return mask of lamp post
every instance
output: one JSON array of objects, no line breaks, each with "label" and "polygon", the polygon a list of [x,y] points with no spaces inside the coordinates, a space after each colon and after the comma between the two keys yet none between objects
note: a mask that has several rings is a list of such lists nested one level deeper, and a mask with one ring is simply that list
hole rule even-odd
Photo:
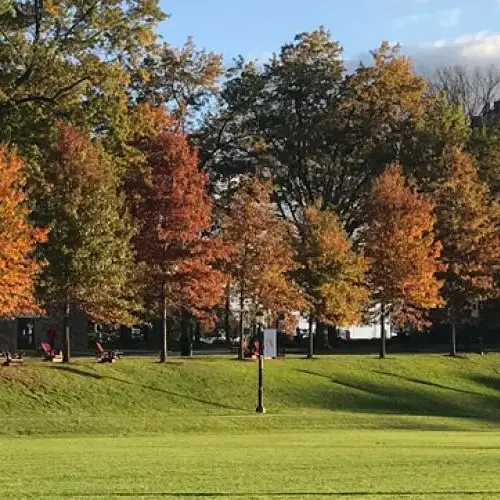
[{"label": "lamp post", "polygon": [[257,399],[257,403],[256,412],[263,414],[266,412],[263,401],[263,372],[264,350],[264,332],[262,322],[263,313],[259,311],[256,315],[258,333],[259,345],[258,370],[258,382]]}]

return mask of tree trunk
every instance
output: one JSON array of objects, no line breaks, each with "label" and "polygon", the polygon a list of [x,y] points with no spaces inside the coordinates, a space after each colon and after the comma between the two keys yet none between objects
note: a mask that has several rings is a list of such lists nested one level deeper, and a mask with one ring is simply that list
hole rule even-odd
[{"label": "tree trunk", "polygon": [[231,347],[231,342],[230,321],[231,307],[230,296],[231,290],[230,286],[230,282],[228,282],[226,289],[225,305],[224,326],[225,333],[226,337],[226,342],[228,347]]},{"label": "tree trunk", "polygon": [[315,333],[316,341],[316,348],[324,352],[328,351],[328,332],[327,327],[324,323],[316,321],[316,329]]},{"label": "tree trunk", "polygon": [[454,356],[453,357],[457,356],[456,341],[456,326],[455,322],[451,322],[451,328],[450,349],[450,356]]},{"label": "tree trunk", "polygon": [[183,308],[181,315],[181,356],[188,357],[192,357],[193,353],[193,347],[191,326],[190,315],[188,311]]},{"label": "tree trunk", "polygon": [[380,319],[381,333],[380,353],[379,356],[382,359],[386,358],[386,343],[385,314],[385,307],[383,303],[381,305]]},{"label": "tree trunk", "polygon": [[63,323],[63,363],[70,363],[70,322],[69,324],[70,318],[70,304],[69,297],[67,297],[64,310]]},{"label": "tree trunk", "polygon": [[166,363],[168,354],[167,335],[168,328],[167,319],[167,302],[166,293],[164,290],[162,300],[162,338],[160,359],[160,363]]},{"label": "tree trunk", "polygon": [[244,357],[244,338],[243,333],[244,327],[243,329],[244,322],[243,324],[244,304],[244,295],[242,287],[240,287],[240,306],[239,329],[239,333],[240,337],[238,353],[238,359],[243,361]]},{"label": "tree trunk", "polygon": [[314,356],[314,346],[313,325],[313,318],[312,311],[309,316],[309,343],[307,359],[312,359]]}]

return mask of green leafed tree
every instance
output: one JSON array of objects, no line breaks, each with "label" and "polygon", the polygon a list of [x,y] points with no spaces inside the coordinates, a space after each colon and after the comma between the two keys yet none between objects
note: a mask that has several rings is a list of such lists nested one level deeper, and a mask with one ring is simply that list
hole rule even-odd
[{"label": "green leafed tree", "polygon": [[30,147],[45,150],[47,133],[59,117],[68,120],[85,130],[103,134],[110,143],[119,142],[127,132],[128,124],[127,119],[129,68],[136,67],[143,58],[146,50],[153,45],[156,37],[154,29],[158,21],[164,17],[156,0],[92,0],[86,1],[64,0],[12,0],[0,16],[0,62],[2,70],[0,77],[0,138],[17,144],[23,153]]},{"label": "green leafed tree", "polygon": [[223,73],[223,64],[222,57],[212,52],[197,48],[193,41],[190,37],[187,42],[180,48],[175,48],[168,44],[163,44],[150,51],[138,67],[132,73],[132,94],[135,102],[142,103],[146,102],[153,106],[167,106],[175,119],[181,132],[185,133],[199,121],[204,107],[208,105],[218,89],[218,79]]},{"label": "green leafed tree", "polygon": [[48,263],[42,272],[38,289],[40,299],[49,312],[63,318],[64,327],[63,350],[64,361],[70,362],[70,315],[77,311],[83,312],[91,321],[108,324],[131,324],[134,320],[134,312],[138,310],[138,304],[134,298],[133,282],[135,265],[131,245],[134,229],[127,215],[109,160],[98,145],[92,144],[89,137],[80,133],[70,126],[60,123],[49,163],[44,167],[44,195],[40,197],[39,222],[50,229],[49,238],[40,248],[41,257]]},{"label": "green leafed tree", "polygon": [[[240,62],[228,76],[220,95],[220,109],[196,138],[200,145],[202,162],[216,180],[231,178],[242,173],[253,175],[259,170],[268,173],[274,184],[274,198],[283,216],[299,224],[301,211],[321,199],[323,208],[329,208],[339,215],[349,236],[357,229],[362,221],[361,202],[367,195],[374,178],[382,172],[388,163],[398,160],[405,150],[406,142],[413,142],[416,128],[425,118],[426,105],[433,100],[426,97],[426,81],[415,74],[411,62],[400,54],[397,48],[385,43],[372,53],[371,65],[361,65],[350,74],[343,65],[341,45],[332,40],[328,32],[321,28],[312,32],[299,34],[292,43],[283,45],[280,51],[264,65]],[[419,154],[433,146],[428,140],[425,147],[415,148]]]}]

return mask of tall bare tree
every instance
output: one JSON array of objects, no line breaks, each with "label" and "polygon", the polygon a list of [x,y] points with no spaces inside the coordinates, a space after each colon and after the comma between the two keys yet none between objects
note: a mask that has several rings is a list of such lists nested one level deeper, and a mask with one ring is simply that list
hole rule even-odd
[{"label": "tall bare tree", "polygon": [[489,107],[492,101],[500,97],[500,68],[493,65],[486,67],[468,67],[465,65],[455,65],[453,66],[444,66],[438,69],[429,76],[430,89],[434,92],[443,92],[447,94],[451,103],[461,105],[469,118],[478,115],[487,106]]}]

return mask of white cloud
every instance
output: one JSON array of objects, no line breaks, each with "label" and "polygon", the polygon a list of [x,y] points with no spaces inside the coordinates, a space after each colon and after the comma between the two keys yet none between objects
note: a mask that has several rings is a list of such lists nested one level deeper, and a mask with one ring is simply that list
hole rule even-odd
[{"label": "white cloud", "polygon": [[[438,67],[459,64],[471,67],[496,65],[500,66],[500,33],[479,32],[470,34],[465,34],[451,40],[442,39],[428,42],[415,46],[407,45],[400,41],[402,53],[411,57],[418,72],[425,73],[431,72]],[[348,71],[354,70],[360,60],[369,65],[372,59],[367,52],[356,58],[345,61]]]},{"label": "white cloud", "polygon": [[414,59],[417,68],[432,68],[444,65],[462,64],[470,66],[487,66],[493,64],[500,64],[500,33],[494,33],[481,32],[473,34],[465,34],[451,41],[444,40],[440,40],[418,46],[402,46],[403,53],[407,54]]}]

